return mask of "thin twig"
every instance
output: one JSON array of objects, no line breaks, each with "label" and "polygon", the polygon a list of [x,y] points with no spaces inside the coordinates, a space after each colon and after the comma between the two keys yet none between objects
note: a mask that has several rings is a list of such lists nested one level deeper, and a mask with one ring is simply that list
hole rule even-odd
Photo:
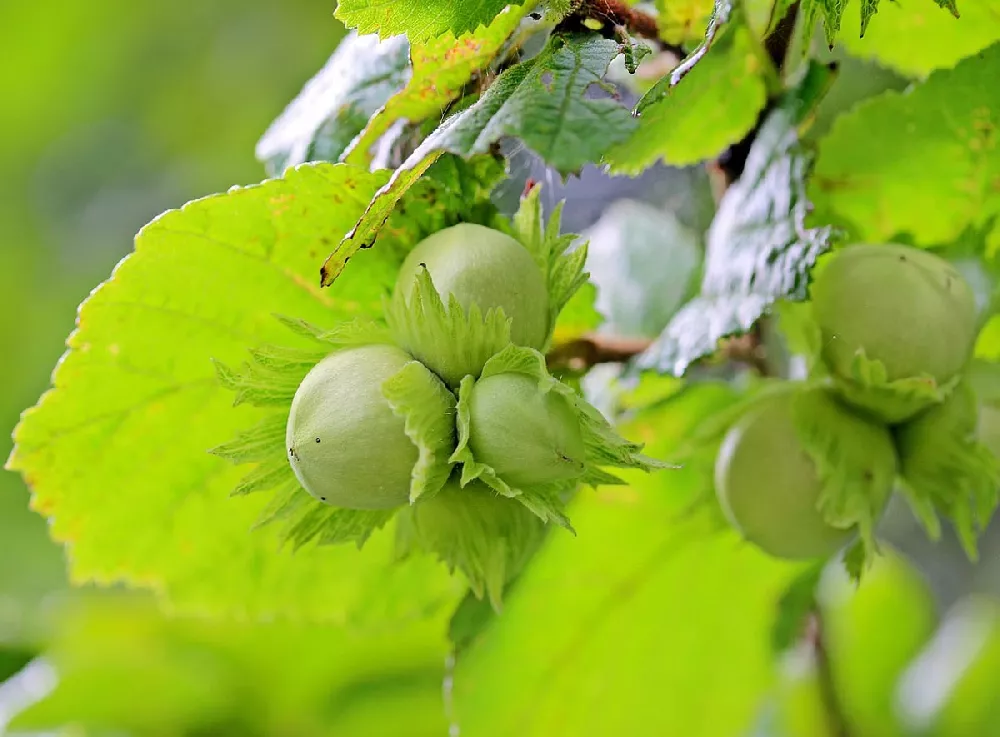
[{"label": "thin twig", "polygon": [[824,619],[820,609],[817,605],[811,613],[808,624],[807,637],[813,651],[815,659],[820,693],[832,737],[852,737],[852,731],[839,697],[826,640],[826,633]]}]

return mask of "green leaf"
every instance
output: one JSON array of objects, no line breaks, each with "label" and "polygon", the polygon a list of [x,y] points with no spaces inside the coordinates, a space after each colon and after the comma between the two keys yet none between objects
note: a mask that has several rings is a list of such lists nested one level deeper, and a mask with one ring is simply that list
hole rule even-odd
[{"label": "green leaf", "polygon": [[284,614],[340,622],[415,614],[452,602],[460,587],[432,559],[416,557],[400,568],[392,564],[393,540],[387,532],[374,535],[362,553],[349,547],[305,548],[294,554],[278,550],[280,530],[249,531],[270,501],[262,494],[228,497],[245,473],[207,451],[243,431],[240,441],[226,445],[228,458],[255,457],[282,436],[283,411],[232,404],[232,395],[216,378],[212,358],[236,366],[251,348],[274,344],[315,351],[315,338],[291,332],[271,315],[278,312],[323,325],[378,314],[404,254],[389,246],[360,255],[332,292],[320,290],[315,270],[327,241],[350,228],[385,177],[345,165],[318,164],[291,169],[284,178],[202,199],[163,215],[141,230],[132,253],[80,308],[79,324],[54,375],[54,389],[22,417],[9,467],[21,472],[33,487],[35,508],[51,519],[51,535],[72,545],[71,573],[75,582],[123,582],[157,589],[182,610],[250,615]]},{"label": "green leaf", "polygon": [[444,635],[448,611],[427,619],[409,621],[363,637],[343,627],[280,621],[265,624],[167,616],[142,597],[121,596],[88,598],[57,610],[57,627],[45,654],[45,665],[54,668],[55,690],[15,717],[17,730],[60,730],[70,725],[93,734],[254,735],[294,734],[301,737],[383,735],[387,737],[431,737],[447,730],[439,696],[448,644]]},{"label": "green leaf", "polygon": [[[923,76],[937,69],[952,67],[963,58],[978,53],[1000,39],[1000,2],[996,0],[979,0],[963,3],[961,18],[950,12],[946,3],[933,0],[904,0],[881,4],[878,19],[861,35],[858,17],[851,13],[846,16],[840,42],[853,56],[871,59],[908,75]],[[913,53],[913,49],[920,49],[920,53]]]},{"label": "green leaf", "polygon": [[[739,542],[731,531],[712,534],[716,523],[702,515],[681,518],[686,508],[711,482],[710,477],[690,468],[667,474],[628,473],[632,486],[610,487],[576,497],[571,513],[581,536],[553,534],[506,596],[503,615],[494,619],[459,655],[454,682],[456,725],[463,735],[538,737],[555,733],[581,737],[615,735],[677,735],[705,737],[743,733],[776,675],[767,635],[778,598],[801,567],[778,562]],[[668,456],[712,402],[715,391],[692,391],[664,408],[641,415],[629,429],[637,437],[654,437],[653,453]],[[609,669],[609,659],[624,666]],[[516,678],[508,669],[516,662]]]},{"label": "green leaf", "polygon": [[440,115],[446,105],[460,96],[466,87],[481,70],[487,67],[504,47],[529,9],[527,4],[519,6],[512,6],[487,26],[456,37],[451,33],[412,45],[410,52],[412,75],[405,87],[394,94],[369,119],[362,132],[351,144],[344,157],[347,163],[366,165],[371,161],[371,148],[399,121],[415,124]]},{"label": "green leaf", "polygon": [[[350,28],[356,28],[361,34],[376,33],[383,38],[403,33],[414,43],[441,36],[449,32],[456,35],[476,30],[481,26],[490,24],[508,5],[508,0],[464,0],[457,2],[450,0],[338,0],[335,17]],[[533,7],[536,3],[532,0],[525,0],[524,4]]]},{"label": "green leaf", "polygon": [[383,41],[374,36],[351,34],[344,39],[324,66],[306,85],[300,93],[271,125],[257,144],[256,155],[271,175],[279,175],[288,167],[311,161],[337,161],[355,138],[366,126],[370,117],[393,95],[408,82],[411,75],[409,63],[409,46],[404,37],[399,36]]},{"label": "green leaf", "polygon": [[719,339],[749,330],[774,301],[784,298],[803,299],[809,270],[818,256],[828,248],[832,232],[830,227],[807,228],[805,222],[811,206],[805,192],[805,181],[812,159],[799,142],[798,127],[829,82],[829,71],[818,64],[811,66],[799,86],[764,122],[751,149],[742,177],[725,193],[707,236],[707,261],[700,294],[679,311],[649,351],[640,360],[641,365],[681,375],[692,362],[715,351]]},{"label": "green leaf", "polygon": [[766,100],[763,63],[745,26],[735,25],[708,48],[703,57],[691,56],[699,62],[682,78],[669,75],[650,90],[637,107],[639,114],[638,125],[629,138],[608,151],[605,158],[614,172],[635,175],[659,161],[678,166],[695,163],[716,156],[752,129]]},{"label": "green leaf", "polygon": [[817,606],[816,590],[826,566],[826,561],[817,561],[809,566],[792,580],[778,601],[777,608],[777,616],[771,631],[771,640],[774,653],[779,656],[795,647],[802,637],[807,619]]},{"label": "green leaf", "polygon": [[[983,228],[1000,214],[1000,190],[995,186],[1000,174],[997,130],[1000,126],[1000,94],[995,83],[1000,73],[1000,42],[948,70],[936,71],[924,82],[903,93],[887,92],[863,103],[841,116],[821,142],[809,192],[820,216],[843,223],[856,240],[880,243],[904,234],[916,245],[932,245],[955,242],[967,227]],[[994,226],[991,238],[1000,239],[1000,231]]]},{"label": "green leaf", "polygon": [[400,199],[445,151],[465,157],[486,153],[503,137],[515,135],[561,173],[574,172],[589,162],[597,161],[610,146],[628,136],[635,124],[625,109],[613,100],[588,98],[585,93],[591,85],[599,85],[611,61],[619,52],[615,41],[588,34],[570,34],[552,36],[545,48],[538,56],[505,70],[474,105],[448,119],[422,143],[377,194],[352,231],[336,248],[324,266],[324,285],[332,284],[349,257],[360,248],[370,246]]},{"label": "green leaf", "polygon": [[617,336],[653,337],[659,334],[696,286],[703,254],[699,236],[681,223],[671,212],[634,200],[619,200],[608,207],[598,222],[585,234],[589,241],[588,267],[597,290],[596,307],[603,317],[603,329]]}]

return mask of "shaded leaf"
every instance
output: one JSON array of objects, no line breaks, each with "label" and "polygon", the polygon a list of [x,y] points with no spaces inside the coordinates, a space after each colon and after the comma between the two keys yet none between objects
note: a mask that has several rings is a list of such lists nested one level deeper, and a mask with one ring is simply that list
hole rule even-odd
[{"label": "shaded leaf", "polygon": [[800,144],[797,127],[827,86],[830,71],[815,64],[797,88],[770,114],[757,135],[740,180],[726,191],[707,237],[707,261],[700,294],[677,313],[657,342],[640,358],[640,364],[681,375],[692,361],[714,352],[721,337],[748,331],[773,302],[782,298],[803,299],[808,272],[816,258],[828,248],[832,231],[830,227],[806,228],[805,221],[811,206],[805,194],[805,180],[812,158]]},{"label": "shaded leaf", "polygon": [[404,36],[397,36],[381,42],[375,35],[358,36],[352,33],[343,39],[329,60],[271,125],[257,144],[256,155],[271,175],[278,175],[288,167],[315,160],[338,161],[351,142],[366,126],[370,117],[394,94],[407,83],[411,75],[409,63],[409,46]]},{"label": "shaded leaf", "polygon": [[672,213],[634,200],[622,200],[608,206],[599,222],[586,233],[590,243],[587,265],[597,289],[596,307],[603,317],[603,329],[619,336],[653,337],[664,329],[675,312],[690,296],[701,266],[702,251],[698,236],[679,222]]}]

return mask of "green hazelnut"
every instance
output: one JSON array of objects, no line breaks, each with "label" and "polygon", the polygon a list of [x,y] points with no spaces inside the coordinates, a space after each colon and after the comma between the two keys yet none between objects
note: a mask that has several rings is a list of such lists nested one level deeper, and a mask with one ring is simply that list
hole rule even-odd
[{"label": "green hazelnut", "polygon": [[469,447],[476,460],[490,466],[503,481],[516,488],[569,480],[581,476],[585,469],[586,451],[578,414],[566,397],[554,391],[543,392],[535,379],[522,374],[505,373],[485,377],[474,384],[470,397],[470,424]]},{"label": "green hazelnut", "polygon": [[[499,231],[478,224],[464,223],[438,231],[419,243],[405,259],[397,279],[396,290],[408,299],[421,264],[426,268],[438,292],[445,300],[452,294],[466,312],[475,303],[483,313],[492,308],[500,308],[511,321],[511,339],[514,344],[540,349],[544,348],[549,332],[549,299],[545,275],[524,246],[513,238]],[[435,369],[433,357],[420,357],[430,368]]]},{"label": "green hazelnut", "polygon": [[334,506],[356,509],[387,509],[407,504],[410,494],[411,476],[419,455],[418,449],[406,434],[404,418],[396,415],[381,391],[382,384],[414,359],[395,346],[371,345],[334,352],[314,367],[301,383],[293,400],[286,430],[286,445],[292,470],[306,491],[321,501]]},{"label": "green hazelnut", "polygon": [[[888,382],[917,377],[927,377],[944,386],[961,372],[970,356],[976,334],[976,302],[971,287],[950,263],[927,251],[899,245],[853,245],[833,254],[819,270],[810,291],[816,318],[821,329],[824,358],[833,375],[849,383],[852,378],[852,365],[858,352],[884,366]],[[883,408],[875,396],[849,387],[844,398],[890,422],[902,421],[927,406],[932,400]]]},{"label": "green hazelnut", "polygon": [[[743,417],[727,433],[717,457],[715,471],[716,491],[724,513],[729,521],[744,537],[772,556],[789,559],[823,558],[833,554],[856,536],[856,529],[840,529],[829,524],[817,506],[824,487],[816,462],[806,449],[796,429],[793,412],[794,393],[788,393],[771,398]],[[892,479],[896,461],[891,437],[887,429],[849,411],[830,404],[836,414],[837,431],[843,443],[864,443],[868,464],[856,472],[872,478]]]}]

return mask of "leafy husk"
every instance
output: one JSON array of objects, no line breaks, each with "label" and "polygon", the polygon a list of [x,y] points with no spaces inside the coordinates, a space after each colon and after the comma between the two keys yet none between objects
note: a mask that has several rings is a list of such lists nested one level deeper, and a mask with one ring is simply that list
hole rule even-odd
[{"label": "leafy husk", "polygon": [[503,590],[506,583],[521,571],[544,537],[546,526],[540,518],[513,500],[498,494],[485,484],[475,481],[463,486],[454,477],[435,496],[423,498],[400,513],[397,531],[397,547],[399,555],[405,555],[415,548],[435,553],[451,570],[459,569],[465,575],[474,594],[481,599],[486,595],[495,610],[500,611]]},{"label": "leafy husk", "polygon": [[793,419],[801,443],[814,462],[823,488],[817,505],[829,525],[843,529],[857,527],[866,565],[870,564],[879,550],[874,530],[892,492],[897,460],[890,433],[885,427],[849,410],[840,404],[833,392],[825,388],[816,388],[797,392],[793,399]]},{"label": "leafy husk", "polygon": [[418,270],[411,293],[404,296],[400,290],[385,304],[386,321],[393,336],[400,345],[418,360],[425,360],[427,356],[434,356],[439,376],[452,388],[456,388],[466,375],[477,376],[488,359],[510,343],[510,320],[500,308],[490,308],[483,314],[475,303],[466,312],[453,295],[449,295],[447,306],[435,287],[427,269],[421,266]]},{"label": "leafy husk", "polygon": [[1000,485],[1000,469],[994,456],[977,438],[977,398],[969,382],[962,381],[945,402],[928,410],[895,430],[901,463],[900,489],[932,539],[939,539],[941,531],[939,513],[951,520],[968,557],[972,560],[978,559],[978,537],[988,523],[997,505]]},{"label": "leafy husk", "polygon": [[517,499],[542,519],[572,529],[563,511],[566,499],[580,483],[593,486],[625,483],[621,479],[606,471],[603,467],[634,468],[650,471],[669,465],[640,454],[642,446],[622,438],[600,413],[569,387],[551,376],[547,370],[544,356],[534,349],[511,345],[487,361],[479,379],[509,373],[523,374],[536,381],[540,392],[557,392],[567,400],[579,421],[586,451],[584,470],[579,478],[546,484],[516,487],[507,482],[490,466],[476,459],[469,445],[471,429],[470,396],[476,380],[467,376],[460,386],[457,411],[458,445],[450,460],[463,464],[459,480],[463,487],[478,479],[501,495]]}]

